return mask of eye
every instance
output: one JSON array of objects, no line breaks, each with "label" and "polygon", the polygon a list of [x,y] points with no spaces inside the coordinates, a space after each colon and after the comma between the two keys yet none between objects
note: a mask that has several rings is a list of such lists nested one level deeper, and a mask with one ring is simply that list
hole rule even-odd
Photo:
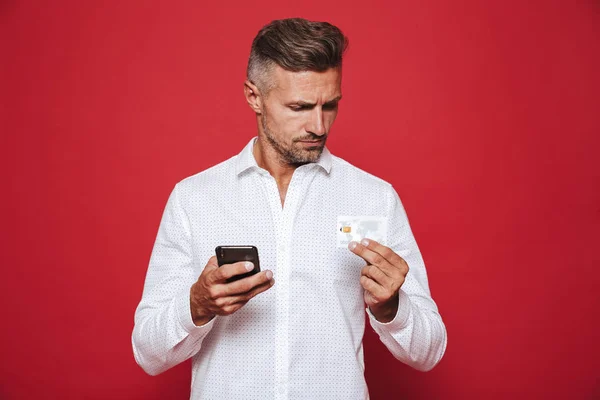
[{"label": "eye", "polygon": [[292,110],[297,112],[306,110],[310,108],[309,106],[299,105],[291,105],[289,108]]},{"label": "eye", "polygon": [[338,107],[338,103],[336,102],[337,103],[325,104],[323,106],[323,110],[336,110]]}]

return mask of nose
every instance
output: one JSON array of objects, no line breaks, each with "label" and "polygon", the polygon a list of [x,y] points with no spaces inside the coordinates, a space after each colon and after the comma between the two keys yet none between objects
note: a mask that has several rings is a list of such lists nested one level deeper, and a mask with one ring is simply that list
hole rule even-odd
[{"label": "nose", "polygon": [[312,112],[311,112],[309,124],[307,126],[307,132],[312,133],[318,136],[323,136],[326,132],[324,120],[324,114],[322,108],[317,106],[313,108]]}]

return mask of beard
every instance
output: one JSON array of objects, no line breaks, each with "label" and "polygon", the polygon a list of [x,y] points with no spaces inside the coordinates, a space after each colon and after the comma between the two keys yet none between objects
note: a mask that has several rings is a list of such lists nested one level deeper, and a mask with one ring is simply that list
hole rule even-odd
[{"label": "beard", "polygon": [[[279,140],[275,134],[269,129],[267,122],[266,112],[262,113],[261,122],[266,139],[271,146],[277,153],[281,161],[286,164],[297,166],[309,163],[313,163],[318,161],[322,153],[326,143],[327,135],[320,136],[313,134],[298,138],[293,138],[291,146]],[[296,143],[300,141],[314,141],[317,140],[322,140],[322,142],[313,146],[307,147],[303,146],[300,144],[296,146]]]}]

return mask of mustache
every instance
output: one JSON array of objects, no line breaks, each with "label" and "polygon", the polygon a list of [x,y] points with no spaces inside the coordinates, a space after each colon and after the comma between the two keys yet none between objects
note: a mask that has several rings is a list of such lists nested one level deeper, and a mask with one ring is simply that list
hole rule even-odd
[{"label": "mustache", "polygon": [[314,141],[321,140],[325,141],[327,139],[328,135],[324,135],[320,136],[313,134],[310,135],[305,137],[303,137],[294,139],[294,142],[303,141]]}]

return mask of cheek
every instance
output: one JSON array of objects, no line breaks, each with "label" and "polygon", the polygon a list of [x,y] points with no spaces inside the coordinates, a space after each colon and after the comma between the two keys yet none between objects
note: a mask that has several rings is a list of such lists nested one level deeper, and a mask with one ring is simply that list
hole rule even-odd
[{"label": "cheek", "polygon": [[337,116],[337,110],[336,112],[332,112],[325,115],[325,123],[327,127],[328,128],[332,126]]},{"label": "cheek", "polygon": [[300,113],[296,113],[290,114],[286,113],[285,115],[281,115],[276,118],[272,119],[272,125],[274,129],[276,126],[280,133],[284,133],[288,132],[291,133],[295,133],[303,128],[307,122],[307,118]]}]

